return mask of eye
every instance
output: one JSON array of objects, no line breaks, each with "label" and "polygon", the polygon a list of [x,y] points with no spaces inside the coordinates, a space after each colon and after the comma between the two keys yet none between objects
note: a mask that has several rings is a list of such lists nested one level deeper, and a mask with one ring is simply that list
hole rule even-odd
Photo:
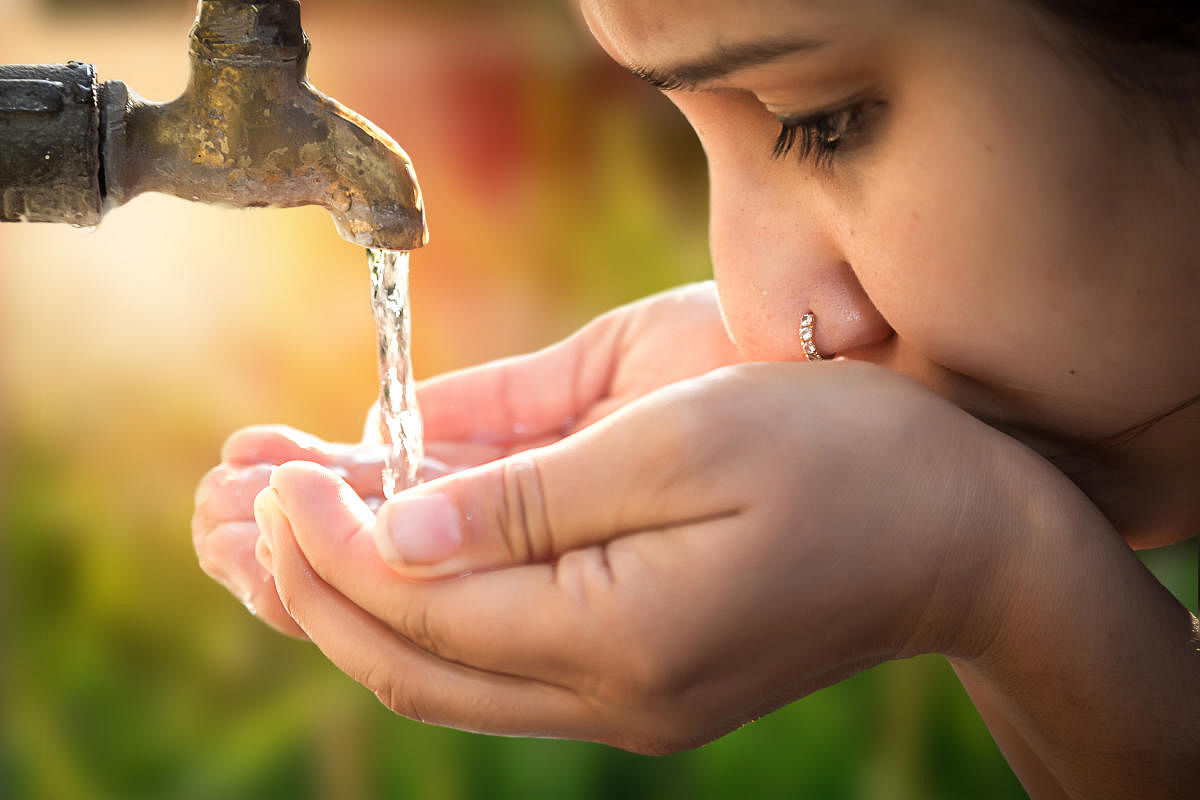
[{"label": "eye", "polygon": [[779,117],[781,128],[772,152],[772,158],[779,159],[795,151],[803,162],[811,157],[816,166],[830,166],[836,153],[864,129],[866,121],[884,104],[877,101],[865,100],[850,104],[839,109],[795,117]]}]

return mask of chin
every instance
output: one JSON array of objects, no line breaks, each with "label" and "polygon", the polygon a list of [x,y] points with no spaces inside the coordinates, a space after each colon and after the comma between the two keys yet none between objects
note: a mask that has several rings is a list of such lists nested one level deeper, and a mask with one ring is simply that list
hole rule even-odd
[{"label": "chin", "polygon": [[1178,476],[1164,477],[1148,464],[1139,462],[1126,451],[1088,444],[1074,449],[1041,454],[1077,486],[1099,510],[1132,549],[1151,549],[1171,545],[1193,536],[1200,523],[1195,493],[1185,489],[1181,494],[1176,485]]}]

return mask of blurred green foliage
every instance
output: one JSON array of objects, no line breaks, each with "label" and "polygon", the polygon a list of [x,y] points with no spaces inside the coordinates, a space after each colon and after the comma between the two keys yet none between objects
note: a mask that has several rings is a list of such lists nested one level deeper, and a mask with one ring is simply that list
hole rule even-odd
[{"label": "blurred green foliage", "polygon": [[645,758],[590,744],[498,739],[432,728],[394,717],[362,689],[337,672],[314,648],[268,632],[197,570],[185,536],[186,508],[159,507],[131,522],[143,530],[115,530],[131,523],[129,511],[73,482],[87,479],[36,441],[12,444],[3,518],[4,707],[3,796],[7,798],[353,798],[357,797],[492,798],[964,797],[1005,798],[1022,796],[943,660],[927,658],[887,665],[827,689],[699,750],[664,758]]}]

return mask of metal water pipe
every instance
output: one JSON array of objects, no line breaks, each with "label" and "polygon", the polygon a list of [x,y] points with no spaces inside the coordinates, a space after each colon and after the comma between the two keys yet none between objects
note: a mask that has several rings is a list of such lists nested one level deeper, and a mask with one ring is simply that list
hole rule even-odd
[{"label": "metal water pipe", "polygon": [[329,210],[342,237],[361,246],[410,251],[428,242],[421,192],[410,160],[389,136],[362,117],[311,87],[305,75],[310,43],[301,26],[299,0],[201,0],[190,36],[191,77],[181,97],[163,105],[144,101],[120,81],[99,82],[94,66],[82,63],[0,66],[0,220],[97,225],[108,211],[144,192],[159,192],[195,201],[245,207],[320,205]]}]

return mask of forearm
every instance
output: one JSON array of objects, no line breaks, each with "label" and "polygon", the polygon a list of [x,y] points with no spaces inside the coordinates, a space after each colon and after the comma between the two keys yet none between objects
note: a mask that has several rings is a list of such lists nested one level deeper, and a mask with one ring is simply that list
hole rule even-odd
[{"label": "forearm", "polygon": [[[1159,584],[1100,515],[1089,507],[1065,517],[1058,513],[1014,537],[1015,554],[1002,626],[986,650],[955,665],[991,709],[984,710],[1001,729],[1010,724],[1013,730],[1001,734],[1019,761],[1029,762],[1019,751],[1026,743],[1057,782],[1071,797],[1193,797],[1200,780],[1200,637],[1196,619]],[[1045,786],[1035,763],[1013,764],[1034,779],[1031,783]]]},{"label": "forearm", "polygon": [[1050,771],[1039,755],[1008,718],[1008,704],[995,688],[980,676],[969,662],[951,658],[951,665],[1007,762],[1029,795],[1037,800],[1059,800],[1067,796],[1058,780]]}]

